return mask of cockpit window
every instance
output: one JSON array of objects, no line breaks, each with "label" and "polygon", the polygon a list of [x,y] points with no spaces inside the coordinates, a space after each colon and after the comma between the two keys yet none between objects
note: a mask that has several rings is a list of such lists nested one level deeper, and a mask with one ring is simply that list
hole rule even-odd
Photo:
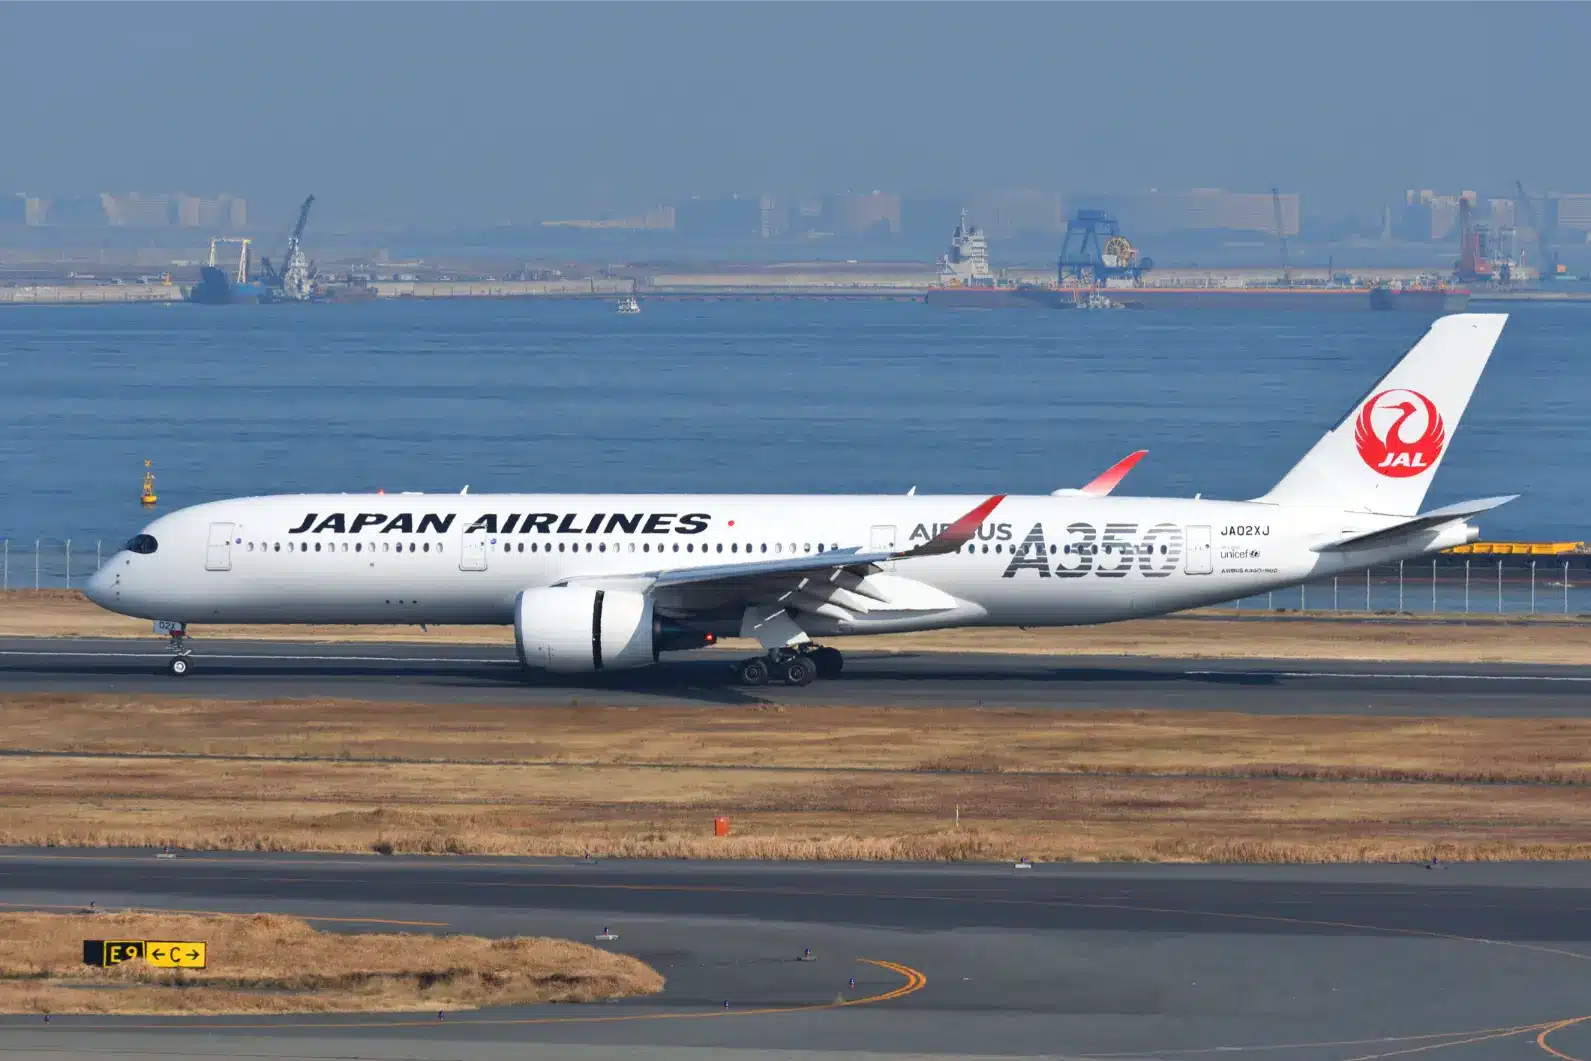
[{"label": "cockpit window", "polygon": [[146,534],[138,534],[127,542],[125,549],[135,553],[146,555],[155,553],[158,548],[158,542],[153,536]]}]

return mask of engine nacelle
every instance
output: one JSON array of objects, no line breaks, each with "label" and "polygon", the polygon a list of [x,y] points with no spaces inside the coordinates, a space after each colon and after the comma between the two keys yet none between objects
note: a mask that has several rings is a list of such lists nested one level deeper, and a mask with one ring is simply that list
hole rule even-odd
[{"label": "engine nacelle", "polygon": [[660,648],[652,598],[640,593],[573,586],[522,590],[516,601],[514,623],[517,654],[523,665],[556,673],[583,673],[637,668],[655,663]]}]

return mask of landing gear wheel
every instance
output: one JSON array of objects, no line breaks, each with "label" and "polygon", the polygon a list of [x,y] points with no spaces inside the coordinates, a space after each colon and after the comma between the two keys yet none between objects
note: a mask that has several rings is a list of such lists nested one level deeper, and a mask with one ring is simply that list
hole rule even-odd
[{"label": "landing gear wheel", "polygon": [[816,666],[804,656],[798,655],[784,664],[782,677],[786,684],[793,686],[804,686],[810,684],[816,676]]},{"label": "landing gear wheel", "polygon": [[178,677],[184,677],[189,673],[191,665],[189,659],[183,656],[178,656],[170,659],[168,663],[168,669],[173,676]]},{"label": "landing gear wheel", "polygon": [[743,684],[750,686],[761,686],[768,682],[770,675],[770,670],[765,660],[758,657],[741,662],[737,667],[736,671],[738,680]]},{"label": "landing gear wheel", "polygon": [[840,675],[843,667],[843,656],[839,650],[826,647],[822,647],[812,651],[809,657],[815,666],[817,677],[825,680],[836,678]]}]

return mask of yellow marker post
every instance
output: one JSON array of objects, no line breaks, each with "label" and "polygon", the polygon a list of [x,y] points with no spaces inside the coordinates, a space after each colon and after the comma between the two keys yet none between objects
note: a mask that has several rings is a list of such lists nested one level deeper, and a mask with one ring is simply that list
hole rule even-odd
[{"label": "yellow marker post", "polygon": [[197,968],[202,969],[206,967],[206,943],[202,941],[146,941],[145,946],[145,959],[150,966],[165,968]]},{"label": "yellow marker post", "polygon": [[155,489],[155,475],[150,469],[151,461],[146,459],[144,463],[146,470],[144,475],[141,496],[141,505],[155,505],[158,499]]}]

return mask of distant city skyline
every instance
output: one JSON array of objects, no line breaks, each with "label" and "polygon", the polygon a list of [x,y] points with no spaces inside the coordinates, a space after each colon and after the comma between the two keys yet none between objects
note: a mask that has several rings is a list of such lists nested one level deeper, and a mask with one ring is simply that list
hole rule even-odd
[{"label": "distant city skyline", "polygon": [[[1585,243],[1591,230],[1591,193],[1494,194],[1474,189],[1408,189],[1376,210],[1360,210],[1357,222],[1311,215],[1301,194],[1292,191],[1245,192],[1208,188],[1115,192],[1085,192],[1022,188],[975,190],[940,196],[913,196],[882,190],[795,194],[772,192],[687,197],[638,210],[585,217],[543,217],[515,227],[588,234],[630,232],[725,240],[821,240],[835,237],[887,239],[928,234],[939,239],[964,210],[971,222],[995,240],[1059,237],[1080,209],[1104,210],[1138,236],[1241,234],[1296,237],[1324,240],[1377,237],[1383,242],[1436,243],[1458,239],[1462,199],[1473,219],[1497,230],[1549,230],[1554,242]],[[189,193],[103,192],[93,195],[0,194],[0,233],[16,226],[37,230],[127,229],[128,233],[192,229],[195,235],[274,231],[287,220],[251,212],[247,198],[224,192],[201,196]],[[345,232],[360,231],[333,215],[321,228]],[[395,230],[426,231],[424,217]]]},{"label": "distant city skyline", "polygon": [[0,154],[0,189],[83,198],[116,189],[228,189],[251,203],[251,218],[289,217],[300,196],[313,190],[352,223],[482,225],[610,216],[737,190],[883,191],[913,199],[992,189],[1227,189],[1260,194],[1275,186],[1300,194],[1307,217],[1375,216],[1407,188],[1591,188],[1591,146],[1576,108],[1591,15],[1588,5],[1086,4],[400,5],[0,5],[0,91],[10,103]]}]

